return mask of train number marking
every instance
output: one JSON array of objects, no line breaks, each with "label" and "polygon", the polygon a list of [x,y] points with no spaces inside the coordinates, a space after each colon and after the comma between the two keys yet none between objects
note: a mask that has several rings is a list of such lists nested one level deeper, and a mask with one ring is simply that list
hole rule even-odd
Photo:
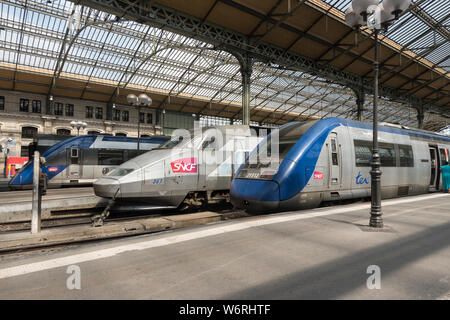
[{"label": "train number marking", "polygon": [[259,177],[259,173],[255,172],[249,172],[251,173],[247,173],[246,178],[250,178],[257,179]]},{"label": "train number marking", "polygon": [[369,184],[368,180],[366,179],[368,178],[364,178],[364,176],[360,173],[362,172],[358,172],[358,176],[357,174],[355,181],[356,179],[356,184]]},{"label": "train number marking", "polygon": [[163,180],[162,178],[158,179],[154,179],[152,183],[153,184],[162,184]]},{"label": "train number marking", "polygon": [[192,157],[190,158],[184,158],[176,160],[172,162],[171,163],[172,171],[175,173],[197,173],[197,162],[196,158]]}]

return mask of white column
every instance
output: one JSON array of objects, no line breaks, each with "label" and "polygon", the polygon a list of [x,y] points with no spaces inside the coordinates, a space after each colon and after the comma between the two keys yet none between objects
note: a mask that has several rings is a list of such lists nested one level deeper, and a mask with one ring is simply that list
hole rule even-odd
[{"label": "white column", "polygon": [[31,232],[33,234],[40,233],[41,229],[41,212],[39,202],[40,201],[39,196],[40,196],[39,191],[39,185],[40,163],[40,155],[38,151],[34,151],[33,174],[33,179],[32,202],[32,209]]}]

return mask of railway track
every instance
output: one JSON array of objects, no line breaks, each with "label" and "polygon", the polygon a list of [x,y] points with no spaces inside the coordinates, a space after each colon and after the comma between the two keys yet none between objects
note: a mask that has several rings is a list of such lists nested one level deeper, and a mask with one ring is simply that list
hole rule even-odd
[{"label": "railway track", "polygon": [[[17,255],[32,254],[36,252],[52,251],[78,245],[82,243],[102,241],[106,239],[114,239],[163,231],[169,229],[191,226],[246,216],[239,212],[232,210],[230,206],[219,207],[215,205],[197,210],[185,211],[181,212],[177,210],[154,212],[146,214],[135,212],[124,212],[112,214],[106,219],[102,228],[91,227],[93,222],[91,218],[99,214],[98,210],[80,213],[76,216],[50,218],[42,221],[43,229],[69,227],[70,232],[58,230],[54,233],[43,234],[37,237],[30,238],[22,231],[31,229],[30,222],[6,223],[0,225],[0,233],[3,237],[3,243],[0,247],[0,260]],[[153,218],[162,218],[156,219],[153,225]],[[173,220],[170,216],[176,216]],[[76,228],[77,224],[82,228]]]},{"label": "railway track", "polygon": [[[79,225],[92,224],[92,218],[100,213],[104,208],[99,207],[91,209],[63,210],[52,211],[52,217],[41,220],[41,228],[61,227]],[[173,210],[168,210],[144,213],[128,212],[112,213],[105,221],[105,223],[113,223],[127,222],[144,218],[160,217],[166,215],[172,215],[186,213],[192,213],[197,212],[194,210],[181,212],[175,209]],[[0,232],[9,232],[29,230],[31,229],[31,221],[21,221],[17,222],[0,223]],[[232,211],[229,205],[212,205],[211,206],[203,208],[203,211],[212,211],[218,213],[222,213]]]},{"label": "railway track", "polygon": [[[91,222],[91,218],[94,214],[98,213],[98,210],[92,210],[92,212],[88,212],[77,214],[76,216],[72,215],[66,217],[62,216],[57,216],[50,218],[42,219],[41,224],[42,228],[57,227],[73,225],[87,224]],[[0,224],[0,232],[11,232],[16,231],[31,230],[31,221],[20,221],[18,222],[12,222],[4,223]]]},{"label": "railway track", "polygon": [[[106,229],[88,228],[81,230],[76,228],[72,229],[75,234],[68,234],[65,240],[57,239],[53,238],[53,240],[44,235],[38,241],[30,243],[25,236],[23,243],[13,239],[18,235],[25,230],[30,230],[31,226],[29,221],[0,224],[0,234],[6,235],[11,234],[11,240],[17,243],[0,249],[0,260],[7,256],[19,255],[49,250],[56,250],[88,242],[102,241],[106,239],[119,238],[167,230],[168,229],[220,221],[249,216],[245,212],[233,210],[230,204],[218,204],[206,206],[200,210],[188,210],[184,211],[176,210],[170,210],[147,212],[147,215],[141,211],[113,213],[103,222]],[[52,212],[55,216],[41,221],[43,229],[89,225],[93,224],[93,217],[98,215],[104,208],[98,208],[94,209],[64,210]],[[196,218],[191,218],[187,217],[187,223],[180,222],[180,217],[184,214],[189,217],[193,214],[207,214],[208,218],[194,222]],[[155,225],[149,224],[149,218],[158,218],[158,217],[166,219],[159,219],[170,221],[167,225],[157,225],[162,222],[155,222]],[[171,216],[177,216],[174,221]],[[351,203],[356,201],[348,201]],[[98,234],[95,230],[99,230]]]}]

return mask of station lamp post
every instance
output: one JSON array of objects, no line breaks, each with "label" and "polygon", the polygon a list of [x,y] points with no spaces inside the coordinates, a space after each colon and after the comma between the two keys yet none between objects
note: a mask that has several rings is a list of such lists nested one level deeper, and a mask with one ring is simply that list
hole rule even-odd
[{"label": "station lamp post", "polygon": [[77,136],[79,136],[79,132],[82,127],[83,129],[87,127],[87,123],[80,121],[71,121],[70,123],[72,127],[72,128],[76,128],[77,130]]},{"label": "station lamp post", "polygon": [[0,151],[3,151],[4,155],[4,177],[7,178],[7,172],[8,172],[7,168],[8,156],[10,151],[9,146],[9,144],[14,140],[10,137],[8,137],[4,146],[0,145],[1,150]]},{"label": "station lamp post", "polygon": [[140,113],[141,107],[149,107],[152,103],[152,99],[144,93],[143,93],[138,96],[134,94],[128,94],[127,97],[127,102],[131,105],[137,107],[138,113],[138,132],[137,149],[139,152],[140,148]]},{"label": "station lamp post", "polygon": [[164,135],[164,126],[165,118],[166,110],[164,109],[162,110],[162,114],[161,129],[161,134]]},{"label": "station lamp post", "polygon": [[364,25],[373,32],[375,40],[374,55],[374,84],[373,107],[373,140],[371,170],[371,206],[369,227],[382,228],[383,224],[381,205],[381,164],[378,143],[378,123],[377,114],[378,92],[378,74],[379,70],[378,57],[378,35],[381,30],[387,31],[388,26],[398,19],[400,14],[409,7],[411,0],[384,0],[379,3],[379,0],[352,0],[352,4],[346,9],[345,15],[345,19],[348,25],[357,29]]}]

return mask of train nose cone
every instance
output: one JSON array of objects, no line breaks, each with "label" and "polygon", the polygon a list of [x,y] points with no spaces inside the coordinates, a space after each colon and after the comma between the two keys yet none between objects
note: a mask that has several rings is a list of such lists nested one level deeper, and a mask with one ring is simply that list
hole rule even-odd
[{"label": "train nose cone", "polygon": [[280,202],[279,191],[279,186],[277,182],[270,180],[264,180],[242,179],[237,178],[233,180],[230,191],[231,198],[231,202],[236,209],[244,210],[251,213],[263,213],[275,211],[277,210]]},{"label": "train nose cone", "polygon": [[120,195],[120,184],[118,180],[113,178],[106,177],[102,177],[94,182],[93,186],[95,194],[100,197],[110,198],[117,197]]}]

